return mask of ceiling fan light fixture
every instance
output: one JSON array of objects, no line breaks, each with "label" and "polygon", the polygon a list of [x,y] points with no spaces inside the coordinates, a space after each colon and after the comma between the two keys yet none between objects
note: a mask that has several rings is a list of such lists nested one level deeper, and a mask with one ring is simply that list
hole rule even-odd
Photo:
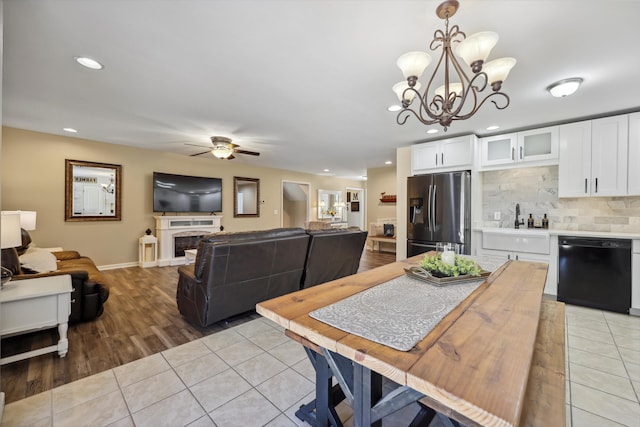
[{"label": "ceiling fan light fixture", "polygon": [[221,159],[225,159],[229,157],[233,154],[233,148],[227,145],[223,144],[217,144],[212,148],[211,153],[217,158]]},{"label": "ceiling fan light fixture", "polygon": [[576,92],[583,80],[582,78],[568,78],[556,82],[548,86],[547,89],[551,94],[553,96],[558,98],[568,96]]}]

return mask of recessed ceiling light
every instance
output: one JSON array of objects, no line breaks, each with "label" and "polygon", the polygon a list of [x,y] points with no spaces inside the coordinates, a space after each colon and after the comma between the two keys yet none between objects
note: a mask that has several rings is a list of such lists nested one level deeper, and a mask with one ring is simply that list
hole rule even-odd
[{"label": "recessed ceiling light", "polygon": [[78,131],[76,129],[68,127],[63,128],[64,131],[71,133],[77,133]]},{"label": "recessed ceiling light", "polygon": [[564,97],[572,94],[577,91],[578,88],[583,81],[583,78],[569,78],[554,83],[547,87],[547,90],[555,97]]},{"label": "recessed ceiling light", "polygon": [[327,169],[322,170],[325,172],[329,172],[331,170]]},{"label": "recessed ceiling light", "polygon": [[95,70],[100,70],[104,68],[102,64],[96,60],[88,57],[75,57],[74,59],[81,65],[87,68]]},{"label": "recessed ceiling light", "polygon": [[433,134],[438,133],[438,130],[436,129],[429,129],[428,131],[427,129],[427,134]]},{"label": "recessed ceiling light", "polygon": [[386,166],[387,165],[391,165],[392,163],[392,161],[385,161]]},{"label": "recessed ceiling light", "polygon": [[500,126],[496,125],[491,125],[493,126],[488,126],[486,129],[486,130],[491,131],[496,130],[500,128]]},{"label": "recessed ceiling light", "polygon": [[397,105],[392,105],[387,108],[388,111],[393,112],[399,111],[403,108],[401,106],[396,104]]}]

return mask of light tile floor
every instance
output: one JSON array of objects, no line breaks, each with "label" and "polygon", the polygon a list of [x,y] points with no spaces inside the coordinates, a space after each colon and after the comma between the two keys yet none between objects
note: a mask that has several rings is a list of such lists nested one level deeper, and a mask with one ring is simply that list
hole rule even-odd
[{"label": "light tile floor", "polygon": [[[308,425],[299,421],[294,414],[301,404],[312,401],[314,372],[301,346],[285,337],[281,328],[268,320],[259,318],[192,342],[7,405],[1,426],[119,426],[188,426],[192,427],[263,426],[276,427]],[[640,318],[574,306],[566,306],[567,360],[567,426],[583,427],[620,426],[640,427]],[[384,421],[385,426],[407,426],[417,410],[414,405]],[[350,418],[350,408],[342,403],[338,409],[342,419]],[[431,427],[441,426],[436,418]]]}]

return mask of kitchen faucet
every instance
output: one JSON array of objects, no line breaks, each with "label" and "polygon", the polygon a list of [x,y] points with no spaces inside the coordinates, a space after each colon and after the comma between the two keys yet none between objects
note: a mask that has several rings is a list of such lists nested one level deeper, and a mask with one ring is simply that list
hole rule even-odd
[{"label": "kitchen faucet", "polygon": [[515,221],[514,226],[515,224],[515,229],[519,229],[519,227],[520,225],[524,225],[524,219],[519,220],[518,218],[520,215],[520,205],[518,204],[516,204],[515,211]]}]

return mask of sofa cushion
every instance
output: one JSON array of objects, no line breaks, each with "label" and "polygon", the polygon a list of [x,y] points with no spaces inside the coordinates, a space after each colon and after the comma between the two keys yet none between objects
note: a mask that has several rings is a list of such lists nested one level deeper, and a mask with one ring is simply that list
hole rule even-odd
[{"label": "sofa cushion", "polygon": [[20,263],[22,268],[28,270],[39,273],[55,271],[57,268],[56,257],[50,252],[43,249],[31,248],[23,254],[19,256]]}]

